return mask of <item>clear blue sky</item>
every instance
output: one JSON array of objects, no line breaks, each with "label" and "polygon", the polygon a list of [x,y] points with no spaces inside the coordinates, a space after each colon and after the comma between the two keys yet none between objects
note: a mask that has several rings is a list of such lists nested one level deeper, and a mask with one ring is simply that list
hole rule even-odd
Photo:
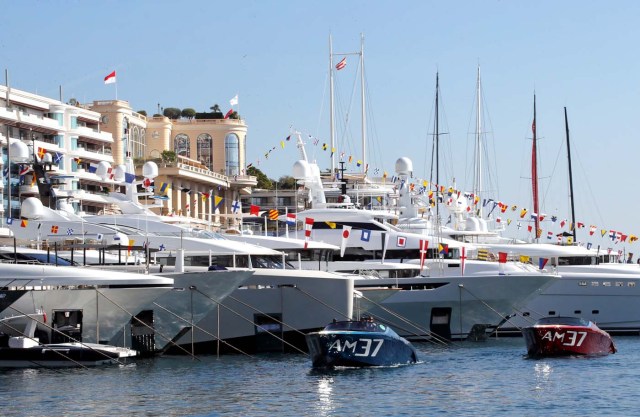
[{"label": "clear blue sky", "polygon": [[[288,135],[290,126],[328,143],[327,95],[328,37],[332,33],[335,53],[358,51],[360,32],[365,35],[365,64],[368,89],[370,168],[392,173],[397,157],[411,156],[417,177],[428,176],[426,162],[429,158],[436,70],[440,73],[443,121],[444,177],[455,176],[459,189],[471,189],[470,166],[474,125],[474,104],[477,64],[481,66],[488,134],[487,138],[497,198],[510,204],[530,208],[530,153],[533,92],[537,94],[537,123],[540,140],[540,179],[543,213],[569,219],[563,106],[569,110],[578,222],[640,236],[640,221],[635,213],[640,201],[636,186],[639,153],[637,119],[640,112],[639,3],[634,1],[599,2],[593,1],[321,1],[179,2],[157,1],[1,1],[4,20],[0,46],[0,67],[9,70],[12,87],[56,98],[61,84],[66,99],[73,97],[83,102],[115,98],[115,86],[102,84],[104,76],[116,69],[118,98],[129,101],[134,109],[155,113],[158,105],[207,111],[216,102],[226,111],[233,96],[239,95],[239,112],[249,125],[247,162],[260,162],[259,168],[272,178],[288,175],[298,154],[290,142],[281,150],[280,141]],[[351,58],[337,81],[339,116],[343,121],[355,80],[355,59]],[[352,104],[351,122],[338,149],[358,158],[360,146],[359,105]],[[308,145],[324,169],[329,166],[329,153]],[[582,240],[619,249],[606,239],[588,239],[584,230]],[[626,248],[640,254],[639,242]],[[513,221],[510,235],[525,236],[516,232]],[[275,146],[267,161],[263,154]],[[557,231],[559,226],[549,225],[546,229]]]}]

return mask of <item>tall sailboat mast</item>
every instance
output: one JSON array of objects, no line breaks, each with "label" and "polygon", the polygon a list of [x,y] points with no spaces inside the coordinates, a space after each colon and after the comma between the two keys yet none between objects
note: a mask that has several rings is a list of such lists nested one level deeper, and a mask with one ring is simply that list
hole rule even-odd
[{"label": "tall sailboat mast", "polygon": [[[330,51],[329,62],[330,89],[329,107],[330,129],[330,137],[331,149],[335,149],[335,132],[334,119],[335,115],[334,104],[334,80],[333,61],[332,38],[330,34],[329,39],[329,47]],[[331,159],[331,172],[333,176],[335,169],[335,154],[336,153],[332,152]]]},{"label": "tall sailboat mast", "polygon": [[574,197],[573,189],[572,170],[571,159],[570,146],[570,142],[568,122],[567,111],[566,107],[564,107],[565,124],[566,136],[567,147],[568,165],[569,179],[570,195],[571,217],[571,221],[573,225],[573,242],[577,242],[576,231],[577,227],[576,226],[575,218]]},{"label": "tall sailboat mast", "polygon": [[536,241],[538,241],[539,219],[538,190],[537,158],[537,149],[536,126],[536,96],[534,92],[534,114],[532,126],[533,137],[532,144],[532,184],[533,204],[533,208],[535,215],[534,221],[535,227],[535,231]]},{"label": "tall sailboat mast", "polygon": [[436,167],[435,165],[436,175],[436,219],[439,219],[438,187],[440,183],[439,178],[439,74],[437,71],[436,76],[436,85],[435,108],[435,117],[434,124],[435,130],[434,135],[436,159]]},{"label": "tall sailboat mast", "polygon": [[365,35],[361,34],[360,66],[361,68],[361,114],[362,126],[361,124],[362,134],[362,173],[365,174],[367,170],[366,153],[366,123],[365,100],[365,80],[364,76],[365,72],[364,67],[364,36]]},{"label": "tall sailboat mast", "polygon": [[[480,66],[478,66],[477,75],[477,103],[476,126],[475,160],[474,161],[475,166],[474,185],[473,191],[475,195],[480,195],[482,192],[482,147],[483,147],[482,140],[482,118],[481,95],[481,89]],[[478,217],[482,217],[482,206],[479,204]]]}]

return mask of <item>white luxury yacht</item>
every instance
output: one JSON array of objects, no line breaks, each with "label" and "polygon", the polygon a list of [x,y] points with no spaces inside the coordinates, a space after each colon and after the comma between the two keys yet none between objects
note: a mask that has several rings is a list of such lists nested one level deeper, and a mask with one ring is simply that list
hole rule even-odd
[{"label": "white luxury yacht", "polygon": [[389,222],[397,216],[387,211],[357,209],[345,195],[342,202],[332,206],[326,202],[317,165],[307,161],[302,142],[297,138],[303,158],[294,165],[294,177],[308,188],[312,208],[296,214],[298,220],[311,225],[311,239],[339,246],[345,245],[344,261],[372,261],[393,260],[397,262],[415,260],[420,260],[422,251],[425,262],[424,276],[405,278],[355,279],[354,284],[356,289],[376,287],[395,287],[401,289],[370,311],[374,315],[387,321],[406,337],[427,336],[435,333],[448,338],[461,339],[496,326],[542,288],[557,278],[553,275],[541,273],[531,266],[519,263],[504,264],[500,271],[477,270],[463,275],[462,270],[465,259],[460,257],[466,245],[451,239],[429,239],[429,247],[424,249],[425,236],[401,231]]},{"label": "white luxury yacht", "polygon": [[[251,269],[252,276],[241,285],[236,285],[228,299],[212,301],[210,311],[200,316],[180,315],[183,323],[186,316],[194,332],[187,331],[174,339],[182,346],[170,351],[209,352],[242,349],[253,351],[289,349],[290,345],[298,347],[306,347],[302,332],[320,329],[334,318],[351,318],[353,310],[353,278],[321,271],[307,271],[297,270],[287,263],[284,254],[266,247],[230,240],[217,233],[166,222],[138,201],[137,182],[125,184],[126,194],[110,193],[109,200],[120,209],[121,214],[79,216],[73,213],[69,205],[62,205],[63,210],[52,210],[41,205],[38,199],[24,200],[21,214],[29,223],[12,228],[19,237],[36,239],[40,230],[50,230],[54,225],[60,230],[73,229],[74,234],[78,229],[82,236],[101,236],[106,247],[125,249],[127,244],[114,244],[119,241],[140,248],[141,244],[153,254],[146,256],[145,265],[103,265],[103,268],[143,269],[152,274],[177,270],[171,277],[227,273],[232,274],[239,270]],[[182,294],[193,294],[193,300],[208,297],[199,294],[201,286],[196,284],[181,286],[189,290]],[[75,258],[84,263],[88,259],[101,258],[95,256],[87,257],[79,251]],[[267,331],[275,322],[282,328],[280,332]],[[176,306],[189,307],[190,299]],[[153,173],[154,169],[147,167],[144,171]],[[59,238],[48,234],[47,239]],[[105,254],[100,261],[105,264]],[[113,236],[109,241],[104,236]],[[111,260],[118,259],[113,254]]]},{"label": "white luxury yacht", "polygon": [[[21,247],[19,257],[7,248],[1,248],[0,253],[3,261],[0,265],[1,276],[8,277],[0,280],[2,295],[0,305],[0,320],[19,315],[27,316],[36,310],[40,310],[51,318],[51,324],[41,323],[38,330],[48,336],[40,339],[55,342],[71,337],[81,341],[132,346],[146,355],[171,345],[171,340],[183,333],[234,290],[251,276],[251,270],[184,272],[171,272],[152,274],[105,270],[95,267],[63,266],[65,260],[56,258],[55,254]],[[5,325],[1,330],[6,333],[10,330],[17,332],[19,328],[10,329]],[[27,325],[16,320],[11,320],[12,326]],[[62,332],[51,330],[50,325]]]},{"label": "white luxury yacht", "polygon": [[[604,252],[575,245],[563,245],[544,243],[529,243],[500,236],[499,230],[489,230],[486,219],[470,214],[466,209],[466,198],[458,199],[454,193],[450,204],[444,206],[454,219],[455,228],[439,227],[441,235],[476,248],[470,253],[476,256],[480,248],[488,259],[498,259],[500,253],[506,254],[509,261],[524,261],[544,272],[558,274],[558,279],[542,290],[540,294],[518,309],[517,314],[501,327],[501,332],[517,334],[521,327],[529,325],[544,316],[578,316],[597,323],[604,330],[621,334],[637,334],[640,330],[640,312],[636,307],[640,299],[640,266],[633,264],[622,264],[617,261],[618,257]],[[399,190],[400,215],[397,226],[403,230],[419,233],[425,236],[432,236],[436,231],[436,227],[429,217],[419,215],[420,209],[425,206],[421,196],[413,194],[402,183]],[[468,268],[474,268],[474,263],[496,271],[501,265],[495,262],[467,261]],[[403,168],[411,164],[409,158],[401,158],[396,165],[399,175],[407,175]]]}]

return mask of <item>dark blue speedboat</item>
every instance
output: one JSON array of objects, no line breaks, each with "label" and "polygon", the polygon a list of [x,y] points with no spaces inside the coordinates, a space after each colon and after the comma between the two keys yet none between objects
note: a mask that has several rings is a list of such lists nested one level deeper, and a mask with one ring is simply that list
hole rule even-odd
[{"label": "dark blue speedboat", "polygon": [[371,318],[364,318],[358,321],[335,321],[326,326],[322,331],[310,333],[305,336],[312,360],[312,366],[317,368],[322,367],[330,368],[339,366],[346,367],[391,366],[417,362],[417,352],[411,344],[386,325],[374,322]]}]

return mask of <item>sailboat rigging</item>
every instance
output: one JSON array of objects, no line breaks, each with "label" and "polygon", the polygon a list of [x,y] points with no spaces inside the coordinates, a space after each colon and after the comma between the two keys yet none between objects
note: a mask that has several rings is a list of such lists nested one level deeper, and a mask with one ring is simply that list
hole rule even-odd
[{"label": "sailboat rigging", "polygon": [[532,143],[532,162],[531,166],[532,174],[532,187],[533,201],[534,219],[536,242],[538,241],[539,237],[539,215],[538,190],[537,160],[537,149],[536,126],[536,96],[534,92],[534,97],[533,114],[534,112],[532,127],[533,136]]},{"label": "sailboat rigging", "polygon": [[[334,102],[335,98],[334,75],[334,71],[340,70],[345,67],[346,57],[350,55],[358,55],[360,60],[361,107],[361,118],[362,122],[361,129],[362,162],[361,167],[363,174],[366,174],[367,167],[366,152],[366,118],[365,95],[364,60],[364,35],[361,33],[361,47],[359,52],[349,53],[333,53],[332,40],[331,34],[329,37],[329,52],[330,50],[329,63],[330,95],[329,109],[330,125],[330,141],[332,150],[336,148],[335,131],[335,106]],[[331,162],[331,173],[336,172],[336,153],[332,151]],[[340,56],[344,58],[334,68],[333,59],[334,56]]]},{"label": "sailboat rigging", "polygon": [[575,227],[576,224],[575,217],[574,196],[573,189],[572,168],[571,159],[570,145],[569,130],[567,112],[567,108],[564,106],[565,125],[566,137],[567,150],[569,178],[570,195],[571,217],[571,221],[574,226],[572,229],[573,237],[573,242],[577,242],[576,231],[577,227]]}]

